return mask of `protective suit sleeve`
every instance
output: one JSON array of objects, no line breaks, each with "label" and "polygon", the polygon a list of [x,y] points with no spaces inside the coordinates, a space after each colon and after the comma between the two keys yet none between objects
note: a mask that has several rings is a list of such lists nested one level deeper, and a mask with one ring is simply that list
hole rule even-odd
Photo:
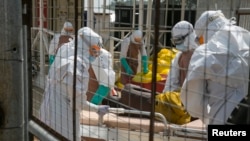
[{"label": "protective suit sleeve", "polygon": [[103,100],[109,93],[110,92],[110,88],[103,85],[99,85],[99,86],[95,93],[90,102],[97,105],[101,104]]},{"label": "protective suit sleeve", "polygon": [[122,58],[120,59],[121,63],[121,64],[124,68],[127,74],[132,75],[134,73],[130,66],[128,64],[126,58]]},{"label": "protective suit sleeve", "polygon": [[115,83],[115,72],[114,72],[112,64],[113,64],[112,59],[112,55],[106,50],[102,48],[100,56],[93,62],[92,61],[92,65],[91,65],[95,74],[97,81],[98,79],[99,85],[103,85],[112,88],[110,87],[114,87]]},{"label": "protective suit sleeve", "polygon": [[146,74],[148,71],[148,57],[146,56],[142,56],[143,72],[144,73]]},{"label": "protective suit sleeve", "polygon": [[177,56],[172,60],[170,71],[167,75],[167,78],[164,89],[163,88],[163,93],[167,92],[168,91],[172,91],[179,90],[181,86],[180,87],[179,76],[179,70],[180,72],[178,62],[180,55],[181,57],[181,52],[179,52],[175,55]]},{"label": "protective suit sleeve", "polygon": [[120,58],[126,58],[127,56],[128,49],[129,47],[130,39],[129,38],[125,38],[121,43],[121,49],[120,54]]},{"label": "protective suit sleeve", "polygon": [[205,90],[206,85],[206,81],[201,79],[192,80],[188,80],[186,79],[183,84],[180,95],[181,96],[181,100],[185,108],[189,113],[191,116],[200,118],[205,124],[206,118],[205,120],[206,114],[207,113],[203,111],[207,111],[207,103],[204,99],[204,95],[206,94]]},{"label": "protective suit sleeve", "polygon": [[55,55],[55,49],[57,48],[59,40],[60,34],[55,34],[51,41],[50,42],[49,48],[48,51],[49,51],[48,54],[53,55]]},{"label": "protective suit sleeve", "polygon": [[141,56],[147,56],[146,46],[145,45],[144,40],[142,43],[141,54]]}]

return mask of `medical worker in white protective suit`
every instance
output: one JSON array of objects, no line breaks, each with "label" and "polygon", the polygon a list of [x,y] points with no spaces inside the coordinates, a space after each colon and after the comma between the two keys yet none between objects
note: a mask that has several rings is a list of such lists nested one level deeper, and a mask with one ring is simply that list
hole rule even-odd
[{"label": "medical worker in white protective suit", "polygon": [[[206,124],[231,124],[227,123],[236,114],[232,114],[235,108],[238,115],[236,106],[241,102],[248,93],[249,64],[248,66],[249,51],[250,35],[248,31],[238,26],[234,25],[235,22],[226,18],[222,12],[219,10],[217,11],[207,11],[203,13],[195,23],[195,31],[198,38],[203,37],[205,44],[200,45],[194,52],[190,61],[188,73],[181,91],[181,96],[182,102],[188,111],[192,116],[200,118]],[[247,116],[239,116],[243,119],[239,119],[232,124],[245,123]],[[242,112],[246,114],[248,112]]]},{"label": "medical worker in white protective suit", "polygon": [[115,82],[115,73],[113,69],[113,64],[112,57],[111,53],[106,50],[103,48],[100,49],[100,54],[92,63],[90,69],[90,76],[88,92],[88,99],[90,99],[90,103],[91,102],[98,105],[102,103],[103,99],[108,96],[109,93],[114,92],[115,92],[114,88]]},{"label": "medical worker in white protective suit", "polygon": [[[73,141],[73,119],[72,115],[73,109],[73,94],[74,64],[75,42],[75,38],[70,42],[65,44],[59,49],[54,62],[51,67],[49,71],[49,76],[47,86],[45,92],[45,96],[41,106],[40,112],[41,120],[68,139]],[[96,105],[91,103],[86,100],[86,93],[88,86],[89,76],[88,71],[90,63],[95,60],[95,58],[99,56],[100,52],[101,37],[91,29],[87,27],[79,29],[78,34],[77,41],[77,53],[76,84],[75,88],[76,96],[76,131],[77,141],[80,141],[80,113],[82,109],[88,110],[95,111],[102,116],[108,112],[109,106],[105,105]]]},{"label": "medical worker in white protective suit", "polygon": [[126,85],[132,79],[133,75],[137,74],[139,72],[148,73],[148,58],[147,53],[145,48],[145,44],[143,40],[143,34],[141,30],[134,30],[131,35],[123,40],[121,43],[120,61],[121,63],[121,81],[123,85]]},{"label": "medical worker in white protective suit", "polygon": [[49,64],[50,66],[53,62],[55,58],[55,56],[58,50],[63,44],[69,42],[72,38],[73,40],[74,29],[72,23],[67,21],[67,22],[64,23],[63,28],[62,28],[60,33],[58,33],[54,34],[54,35],[51,41],[50,40],[49,51]]},{"label": "medical worker in white protective suit", "polygon": [[180,91],[182,85],[186,77],[186,75],[188,68],[189,62],[193,53],[194,49],[198,46],[196,42],[195,41],[196,35],[194,31],[193,26],[192,24],[186,21],[179,21],[172,29],[172,36],[171,41],[173,45],[175,45],[177,50],[179,50],[172,62],[170,71],[168,74],[167,80],[164,87],[163,92],[164,93],[168,91]]}]

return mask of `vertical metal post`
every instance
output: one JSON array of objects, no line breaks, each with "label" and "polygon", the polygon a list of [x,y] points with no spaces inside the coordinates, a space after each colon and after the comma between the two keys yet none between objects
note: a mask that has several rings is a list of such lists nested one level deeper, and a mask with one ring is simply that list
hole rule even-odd
[{"label": "vertical metal post", "polygon": [[41,77],[45,75],[44,66],[45,62],[44,55],[45,57],[44,53],[43,38],[43,14],[44,5],[43,0],[40,0],[39,3],[39,37],[40,41],[39,39],[40,54],[40,75]]},{"label": "vertical metal post", "polygon": [[138,22],[139,25],[138,26],[139,30],[143,31],[143,25],[144,19],[143,21],[144,17],[144,1],[142,0],[138,1],[140,2],[139,5],[139,24]]},{"label": "vertical metal post", "polygon": [[[102,28],[107,28],[105,26],[106,20],[105,22],[106,10],[106,0],[104,0],[103,3],[103,16],[102,14],[103,18],[102,16],[103,21],[102,24]],[[110,20],[109,19],[109,21],[110,21]]]},{"label": "vertical metal post", "polygon": [[26,141],[25,134],[27,133],[25,125],[24,114],[24,86],[25,82],[23,73],[24,71],[23,43],[22,19],[22,5],[21,1],[11,0],[0,0],[0,13],[0,28],[1,32],[0,37],[0,108],[2,109],[0,125],[0,141],[16,141],[14,140],[22,141]]},{"label": "vertical metal post", "polygon": [[88,5],[87,10],[88,8],[87,12],[88,10],[87,15],[87,26],[93,29],[94,29],[94,12],[93,14],[94,10],[94,5],[93,0],[88,0]]},{"label": "vertical metal post", "polygon": [[181,19],[179,20],[184,20],[185,16],[185,10],[186,0],[182,0],[181,9]]},{"label": "vertical metal post", "polygon": [[152,18],[151,20],[152,16],[152,0],[150,0],[148,1],[147,10],[147,17],[146,21],[147,19],[146,28],[146,33],[145,37],[146,35],[145,41],[147,48],[146,47],[147,51],[147,53],[150,57],[150,48],[151,34],[151,24]]},{"label": "vertical metal post", "polygon": [[154,132],[155,114],[155,101],[156,85],[156,81],[157,63],[157,55],[158,51],[159,35],[159,26],[160,4],[160,0],[156,0],[155,3],[155,13],[154,18],[155,22],[154,29],[154,34],[155,38],[153,50],[153,61],[152,78],[152,82],[154,82],[150,85],[152,85],[151,98],[151,103],[153,106],[151,108],[150,122],[150,126],[149,141],[153,141],[154,139]]},{"label": "vertical metal post", "polygon": [[[74,60],[73,82],[73,97],[72,95],[73,101],[73,108],[72,106],[73,110],[72,116],[73,118],[73,141],[76,141],[77,139],[76,132],[77,134],[76,129],[76,123],[77,125],[76,118],[76,76],[77,60],[77,55],[78,47],[77,49],[78,43],[78,30],[75,30],[75,34],[76,38],[75,39],[75,43]],[[75,13],[74,17],[75,27],[78,27],[78,13],[77,15],[78,11],[77,7],[78,3],[78,0],[74,0],[74,7]],[[93,0],[89,0],[88,2],[92,1]],[[90,16],[88,15],[87,17],[88,17],[87,20]],[[88,11],[88,14],[92,12],[90,12]],[[87,26],[89,24],[88,22]]]},{"label": "vertical metal post", "polygon": [[136,28],[135,27],[135,21],[136,7],[136,1],[133,1],[133,6],[132,17],[133,15],[132,20],[132,29]]}]

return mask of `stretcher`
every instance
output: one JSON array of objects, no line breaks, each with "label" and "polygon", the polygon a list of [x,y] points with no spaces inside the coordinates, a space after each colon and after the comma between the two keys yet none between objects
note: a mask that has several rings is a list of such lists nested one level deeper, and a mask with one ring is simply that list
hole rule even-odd
[{"label": "stretcher", "polygon": [[[148,140],[150,131],[150,119],[144,116],[150,116],[150,112],[145,111],[133,110],[128,110],[121,108],[110,108],[109,113],[103,116],[104,117],[99,117],[97,113],[89,111],[85,111],[85,110],[81,112],[81,130],[82,136],[87,136],[93,138],[116,141],[123,141],[134,140],[132,141],[141,140]],[[163,115],[159,113],[155,113],[154,129],[153,132],[154,137],[154,141],[168,140],[171,141],[200,141],[207,140],[207,134],[205,125],[200,120],[196,120],[187,124],[183,125],[177,125],[169,123],[165,119]],[[130,114],[136,114],[139,116],[127,116]],[[118,115],[122,113],[128,113],[125,115]]]}]

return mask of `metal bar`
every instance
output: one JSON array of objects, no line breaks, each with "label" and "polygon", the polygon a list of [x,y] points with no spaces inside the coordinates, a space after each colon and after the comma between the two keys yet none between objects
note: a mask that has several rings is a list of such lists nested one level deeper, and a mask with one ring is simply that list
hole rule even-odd
[{"label": "metal bar", "polygon": [[[76,120],[76,77],[77,61],[77,55],[78,47],[77,49],[78,43],[78,32],[79,31],[75,30],[75,42],[74,46],[75,44],[74,57],[74,66],[73,70],[74,68],[73,75],[73,94],[72,99],[73,99],[72,101],[73,105],[72,109],[73,113],[72,112],[73,122],[73,141],[76,141],[77,138],[76,133],[76,123],[77,125]],[[74,3],[74,7],[75,13],[74,17],[75,27],[78,27],[78,13],[77,15],[78,11],[77,7],[78,3],[78,0],[75,0]],[[89,2],[93,0],[89,0],[88,2]],[[91,13],[89,10],[88,13]],[[90,17],[88,14],[88,18]]]},{"label": "metal bar", "polygon": [[[155,105],[155,101],[156,85],[156,78],[157,68],[156,64],[158,64],[157,61],[158,48],[159,34],[159,22],[160,16],[160,0],[156,0],[155,3],[155,16],[154,14],[155,20],[154,18],[155,22],[154,28],[155,30],[154,32],[155,36],[155,40],[153,50],[153,62],[152,79],[152,88],[151,95],[152,93],[151,100],[151,104],[154,105]],[[154,137],[154,126],[155,118],[154,120],[155,114],[155,106],[152,106],[151,109],[150,124],[149,141],[153,141]]]},{"label": "metal bar", "polygon": [[239,8],[236,12],[237,14],[242,15],[250,15],[250,8]]},{"label": "metal bar", "polygon": [[139,5],[139,22],[138,29],[142,31],[143,29],[143,25],[144,11],[144,1],[142,0],[138,1],[140,2]]},{"label": "metal bar", "polygon": [[39,39],[40,43],[39,41],[40,53],[40,75],[43,76],[45,75],[44,68],[45,60],[44,58],[45,54],[44,56],[43,41],[43,31],[42,33],[43,25],[43,7],[44,9],[43,4],[43,0],[40,0],[39,3],[39,29],[40,27],[39,33],[39,37],[40,41]]},{"label": "metal bar", "polygon": [[29,74],[32,74],[32,70],[31,51],[31,30],[30,30],[32,26],[32,1],[27,0],[23,0],[23,15],[22,20],[23,18],[24,38],[24,63],[25,69],[24,73],[25,81],[25,85],[24,100],[26,112],[25,115],[26,115],[25,120],[27,133],[26,134],[28,135],[27,139],[29,138],[30,141],[33,139],[33,135],[31,134],[30,133],[28,129],[28,121],[31,119],[32,115],[32,75]]},{"label": "metal bar", "polygon": [[52,35],[56,34],[54,32],[45,28],[41,28],[43,29],[36,27],[31,27],[32,30],[38,30],[44,32],[48,34]]},{"label": "metal bar", "polygon": [[29,120],[28,127],[30,132],[38,137],[40,140],[45,141],[59,141],[58,139],[51,134],[46,130],[39,125],[35,122],[32,120],[30,122]]},{"label": "metal bar", "polygon": [[132,20],[132,29],[136,28],[135,27],[135,18],[136,10],[135,12],[136,6],[136,1],[134,0],[133,3],[133,8],[132,17],[133,15]]},{"label": "metal bar", "polygon": [[145,38],[146,36],[145,41],[146,45],[147,55],[150,55],[150,42],[151,38],[150,34],[151,28],[151,22],[152,18],[151,20],[152,16],[152,0],[150,0],[148,1],[147,10],[147,18],[146,27],[146,31],[145,31],[146,33]]},{"label": "metal bar", "polygon": [[[23,23],[23,42],[24,64],[24,74],[23,72],[24,78],[24,112],[24,122],[27,123],[28,123],[30,112],[32,112],[29,108],[30,101],[32,101],[32,99],[29,99],[29,95],[31,92],[31,81],[29,73],[30,74],[31,74],[29,70],[29,69],[31,62],[29,58],[31,55],[29,54],[28,47],[28,43],[26,39],[28,39],[28,35],[31,35],[29,34],[28,33],[28,28],[27,24]],[[26,4],[22,4],[23,6],[23,15],[26,15],[27,13],[27,6]],[[24,134],[25,138],[28,138],[28,132],[25,132]],[[26,131],[28,131],[28,124],[25,124]],[[28,19],[27,18],[26,16],[23,16],[23,21]],[[25,22],[27,22],[26,20]]]},{"label": "metal bar", "polygon": [[[94,5],[93,0],[88,0],[88,5],[87,10],[88,8],[87,12],[88,10],[87,15],[87,26],[93,29],[94,29],[94,13],[93,15],[94,9],[93,10]],[[76,7],[75,7],[76,9],[78,8]],[[76,15],[78,14],[76,13],[75,13]]]},{"label": "metal bar", "polygon": [[185,16],[184,18],[185,14],[185,8],[186,0],[182,0],[181,9],[181,20],[184,20]]},{"label": "metal bar", "polygon": [[[102,16],[103,21],[105,21],[106,11],[106,0],[104,0],[103,3],[104,3],[103,8],[103,15],[102,13],[103,18]],[[106,27],[105,26],[105,22],[102,22],[102,28]]]}]

